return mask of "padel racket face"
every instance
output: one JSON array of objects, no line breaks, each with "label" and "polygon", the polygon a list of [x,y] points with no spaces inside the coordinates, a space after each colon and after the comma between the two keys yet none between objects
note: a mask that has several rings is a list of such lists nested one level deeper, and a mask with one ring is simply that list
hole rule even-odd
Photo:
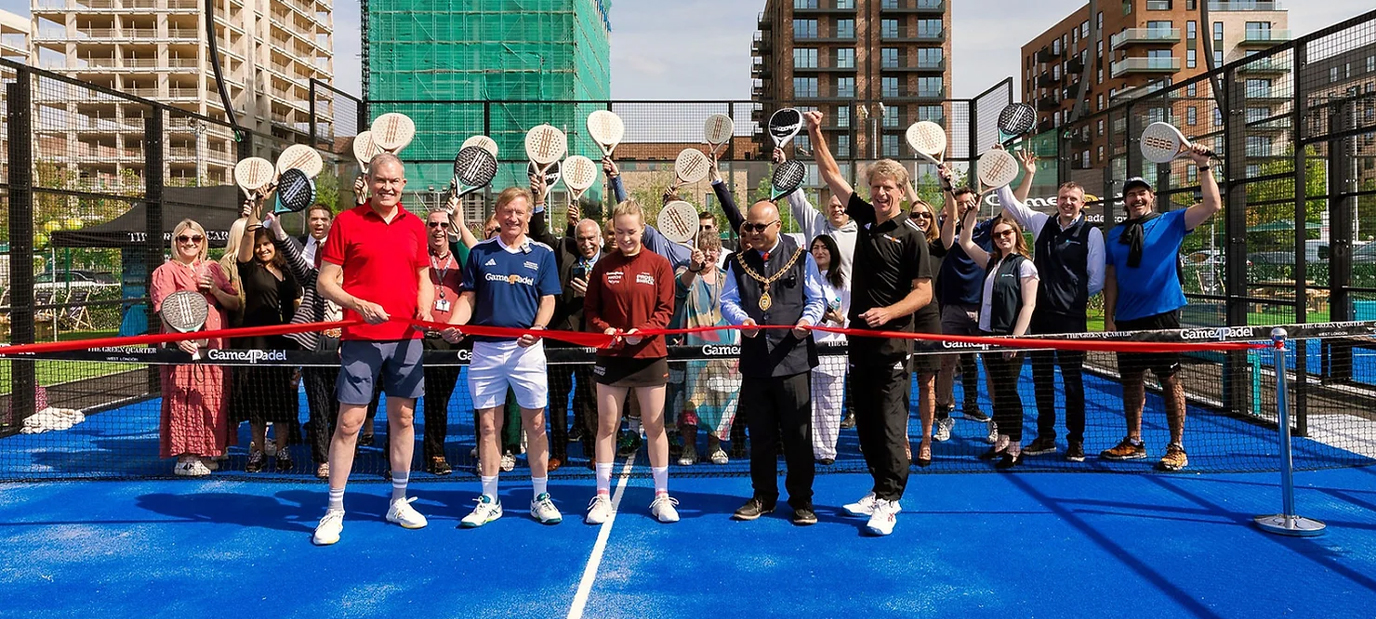
[{"label": "padel racket face", "polygon": [[[558,184],[561,178],[563,164],[559,161],[555,161],[545,170],[544,174],[545,186],[547,190],[551,189]],[[540,169],[544,166],[538,166],[533,161],[528,163],[527,176],[534,176],[540,174]]]},{"label": "padel racket face", "polygon": [[237,163],[235,167],[235,182],[246,194],[251,196],[253,192],[257,191],[271,183],[275,175],[275,169],[272,163],[265,159],[257,157],[249,157]]},{"label": "padel racket face", "polygon": [[1176,127],[1164,122],[1154,122],[1146,127],[1141,137],[1140,146],[1143,157],[1148,161],[1159,164],[1168,163],[1175,159],[1190,148],[1190,144]]},{"label": "padel racket face", "polygon": [[581,197],[596,181],[599,170],[597,164],[587,157],[579,155],[573,155],[564,160],[562,167],[562,174],[565,184],[572,191],[574,200]]},{"label": "padel racket face", "polygon": [[498,144],[491,138],[484,135],[477,135],[469,138],[461,145],[461,150],[473,146],[478,146],[486,150],[495,158],[499,156]]},{"label": "padel racket face", "polygon": [[394,112],[382,114],[371,125],[372,138],[377,146],[383,150],[393,153],[397,153],[406,147],[413,140],[415,133],[415,126],[413,120],[404,114]]},{"label": "padel racket face", "polygon": [[315,149],[303,144],[295,144],[285,149],[277,160],[276,170],[279,175],[290,169],[298,169],[305,173],[307,177],[314,178],[319,175],[323,168],[323,161],[320,155]]},{"label": "padel racket face", "polygon": [[720,146],[730,140],[734,134],[734,121],[728,114],[713,114],[706,119],[704,126],[704,139],[706,143],[714,147]]},{"label": "padel racket face", "polygon": [[1015,157],[1005,150],[999,149],[991,149],[983,154],[979,159],[977,165],[977,174],[979,179],[987,188],[1000,188],[1011,184],[1017,177],[1019,165]]},{"label": "padel racket face", "polygon": [[481,146],[469,146],[460,150],[454,162],[454,180],[452,184],[455,195],[461,197],[478,190],[489,185],[495,177],[497,170],[497,160],[489,151]]},{"label": "padel racket face", "polygon": [[920,121],[910,126],[906,133],[906,138],[911,148],[919,155],[934,163],[939,163],[938,156],[946,149],[947,139],[945,131],[940,125],[930,121]]},{"label": "padel racket face", "polygon": [[768,130],[777,148],[781,148],[788,143],[800,132],[803,122],[802,114],[796,108],[783,108],[773,113],[768,123]]},{"label": "padel racket face", "polygon": [[563,158],[567,151],[567,139],[564,132],[548,124],[543,124],[532,128],[525,136],[525,147],[529,160],[542,166],[546,166]]},{"label": "padel racket face", "polygon": [[355,138],[353,144],[353,149],[354,155],[360,166],[361,172],[366,172],[369,164],[372,158],[383,151],[374,141],[370,130],[359,133]]},{"label": "padel racket face", "polygon": [[273,210],[277,213],[294,212],[301,212],[314,203],[316,191],[314,181],[300,169],[293,168],[285,171],[279,178],[276,194],[276,205]]},{"label": "padel racket face", "polygon": [[1001,111],[998,121],[999,130],[1010,136],[1020,136],[1029,132],[1035,124],[1036,116],[1035,109],[1024,103],[1014,103],[1007,106]]},{"label": "padel racket face", "polygon": [[711,162],[705,154],[694,148],[687,148],[680,152],[675,162],[675,173],[682,182],[690,184],[699,182],[706,177],[711,166]]},{"label": "padel racket face", "polygon": [[771,181],[771,200],[778,200],[789,195],[800,188],[807,174],[806,166],[802,163],[795,160],[787,160],[775,167]]},{"label": "padel racket face", "polygon": [[596,110],[589,115],[586,122],[590,137],[600,146],[605,154],[609,157],[624,136],[624,124],[621,118],[613,112],[606,110]]},{"label": "padel racket face", "polygon": [[163,300],[160,310],[161,317],[171,328],[181,333],[185,333],[200,330],[204,325],[208,317],[209,305],[204,295],[195,291],[184,290],[171,293]]},{"label": "padel racket face", "polygon": [[677,244],[686,244],[696,237],[699,229],[699,222],[697,210],[689,203],[684,201],[671,201],[662,208],[657,218],[657,228],[664,237]]}]

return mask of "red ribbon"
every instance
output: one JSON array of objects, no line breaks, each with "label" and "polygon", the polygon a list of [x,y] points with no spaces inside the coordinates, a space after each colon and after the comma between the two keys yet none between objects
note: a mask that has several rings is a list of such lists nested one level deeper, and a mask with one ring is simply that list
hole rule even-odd
[{"label": "red ribbon", "polygon": [[185,333],[176,332],[135,336],[125,336],[9,346],[0,346],[0,356],[6,356],[36,353],[64,352],[109,347],[124,347],[192,340],[270,336],[343,328],[363,324],[363,320],[345,320],[347,321],[307,323],[201,331]]}]

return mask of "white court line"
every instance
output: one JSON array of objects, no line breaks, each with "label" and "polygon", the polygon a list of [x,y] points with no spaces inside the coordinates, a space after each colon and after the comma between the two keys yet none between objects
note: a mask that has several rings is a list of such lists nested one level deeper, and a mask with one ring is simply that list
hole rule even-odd
[{"label": "white court line", "polygon": [[583,574],[567,619],[581,619],[583,615],[613,525],[621,502],[628,479],[634,463],[634,456],[628,457],[612,497],[612,516],[601,525],[598,536]]}]

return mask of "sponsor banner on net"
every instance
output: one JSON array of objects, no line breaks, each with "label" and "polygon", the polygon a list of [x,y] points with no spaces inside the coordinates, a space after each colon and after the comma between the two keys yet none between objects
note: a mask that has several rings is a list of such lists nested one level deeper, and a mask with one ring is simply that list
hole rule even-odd
[{"label": "sponsor banner on net", "polygon": [[285,350],[237,349],[210,349],[206,351],[206,360],[216,362],[229,362],[254,364],[261,362],[287,362],[287,354]]}]

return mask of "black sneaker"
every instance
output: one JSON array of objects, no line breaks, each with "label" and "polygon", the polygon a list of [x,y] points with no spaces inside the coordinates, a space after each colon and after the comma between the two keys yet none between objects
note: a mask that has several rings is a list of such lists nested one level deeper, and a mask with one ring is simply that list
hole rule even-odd
[{"label": "black sneaker", "polygon": [[977,404],[968,404],[963,409],[963,415],[965,419],[977,422],[988,422],[991,418],[980,410]]},{"label": "black sneaker", "polygon": [[1042,454],[1054,453],[1058,450],[1054,439],[1046,437],[1038,437],[1027,447],[1023,449],[1022,453],[1029,456],[1044,455]]},{"label": "black sneaker", "polygon": [[1023,458],[1023,453],[1011,454],[1005,451],[1000,459],[995,465],[995,470],[1005,471],[1010,470],[1015,467],[1022,464]]},{"label": "black sneaker", "polygon": [[1082,441],[1077,441],[1071,440],[1065,453],[1065,460],[1073,462],[1085,462],[1085,454]]},{"label": "black sneaker", "polygon": [[274,458],[276,471],[281,472],[289,472],[294,466],[287,449],[283,447],[278,449]]},{"label": "black sneaker", "polygon": [[374,433],[366,433],[364,434],[360,434],[357,441],[357,446],[372,446],[374,443]]},{"label": "black sneaker", "polygon": [[584,430],[580,427],[576,427],[568,434],[567,443],[581,443],[583,438]]},{"label": "black sneaker", "polygon": [[259,450],[256,450],[251,453],[245,468],[245,471],[249,473],[257,473],[262,471],[265,466],[266,456],[264,452]]},{"label": "black sneaker", "polygon": [[765,514],[772,513],[775,508],[775,502],[766,503],[763,499],[753,497],[734,512],[732,518],[736,520],[745,521],[753,521]]},{"label": "black sneaker", "polygon": [[794,508],[791,520],[793,524],[800,526],[804,526],[816,524],[818,520],[814,510],[810,507],[804,507]]},{"label": "black sneaker", "polygon": [[840,423],[839,427],[842,429],[851,429],[855,427],[855,420],[854,415],[848,414],[847,413]]}]

